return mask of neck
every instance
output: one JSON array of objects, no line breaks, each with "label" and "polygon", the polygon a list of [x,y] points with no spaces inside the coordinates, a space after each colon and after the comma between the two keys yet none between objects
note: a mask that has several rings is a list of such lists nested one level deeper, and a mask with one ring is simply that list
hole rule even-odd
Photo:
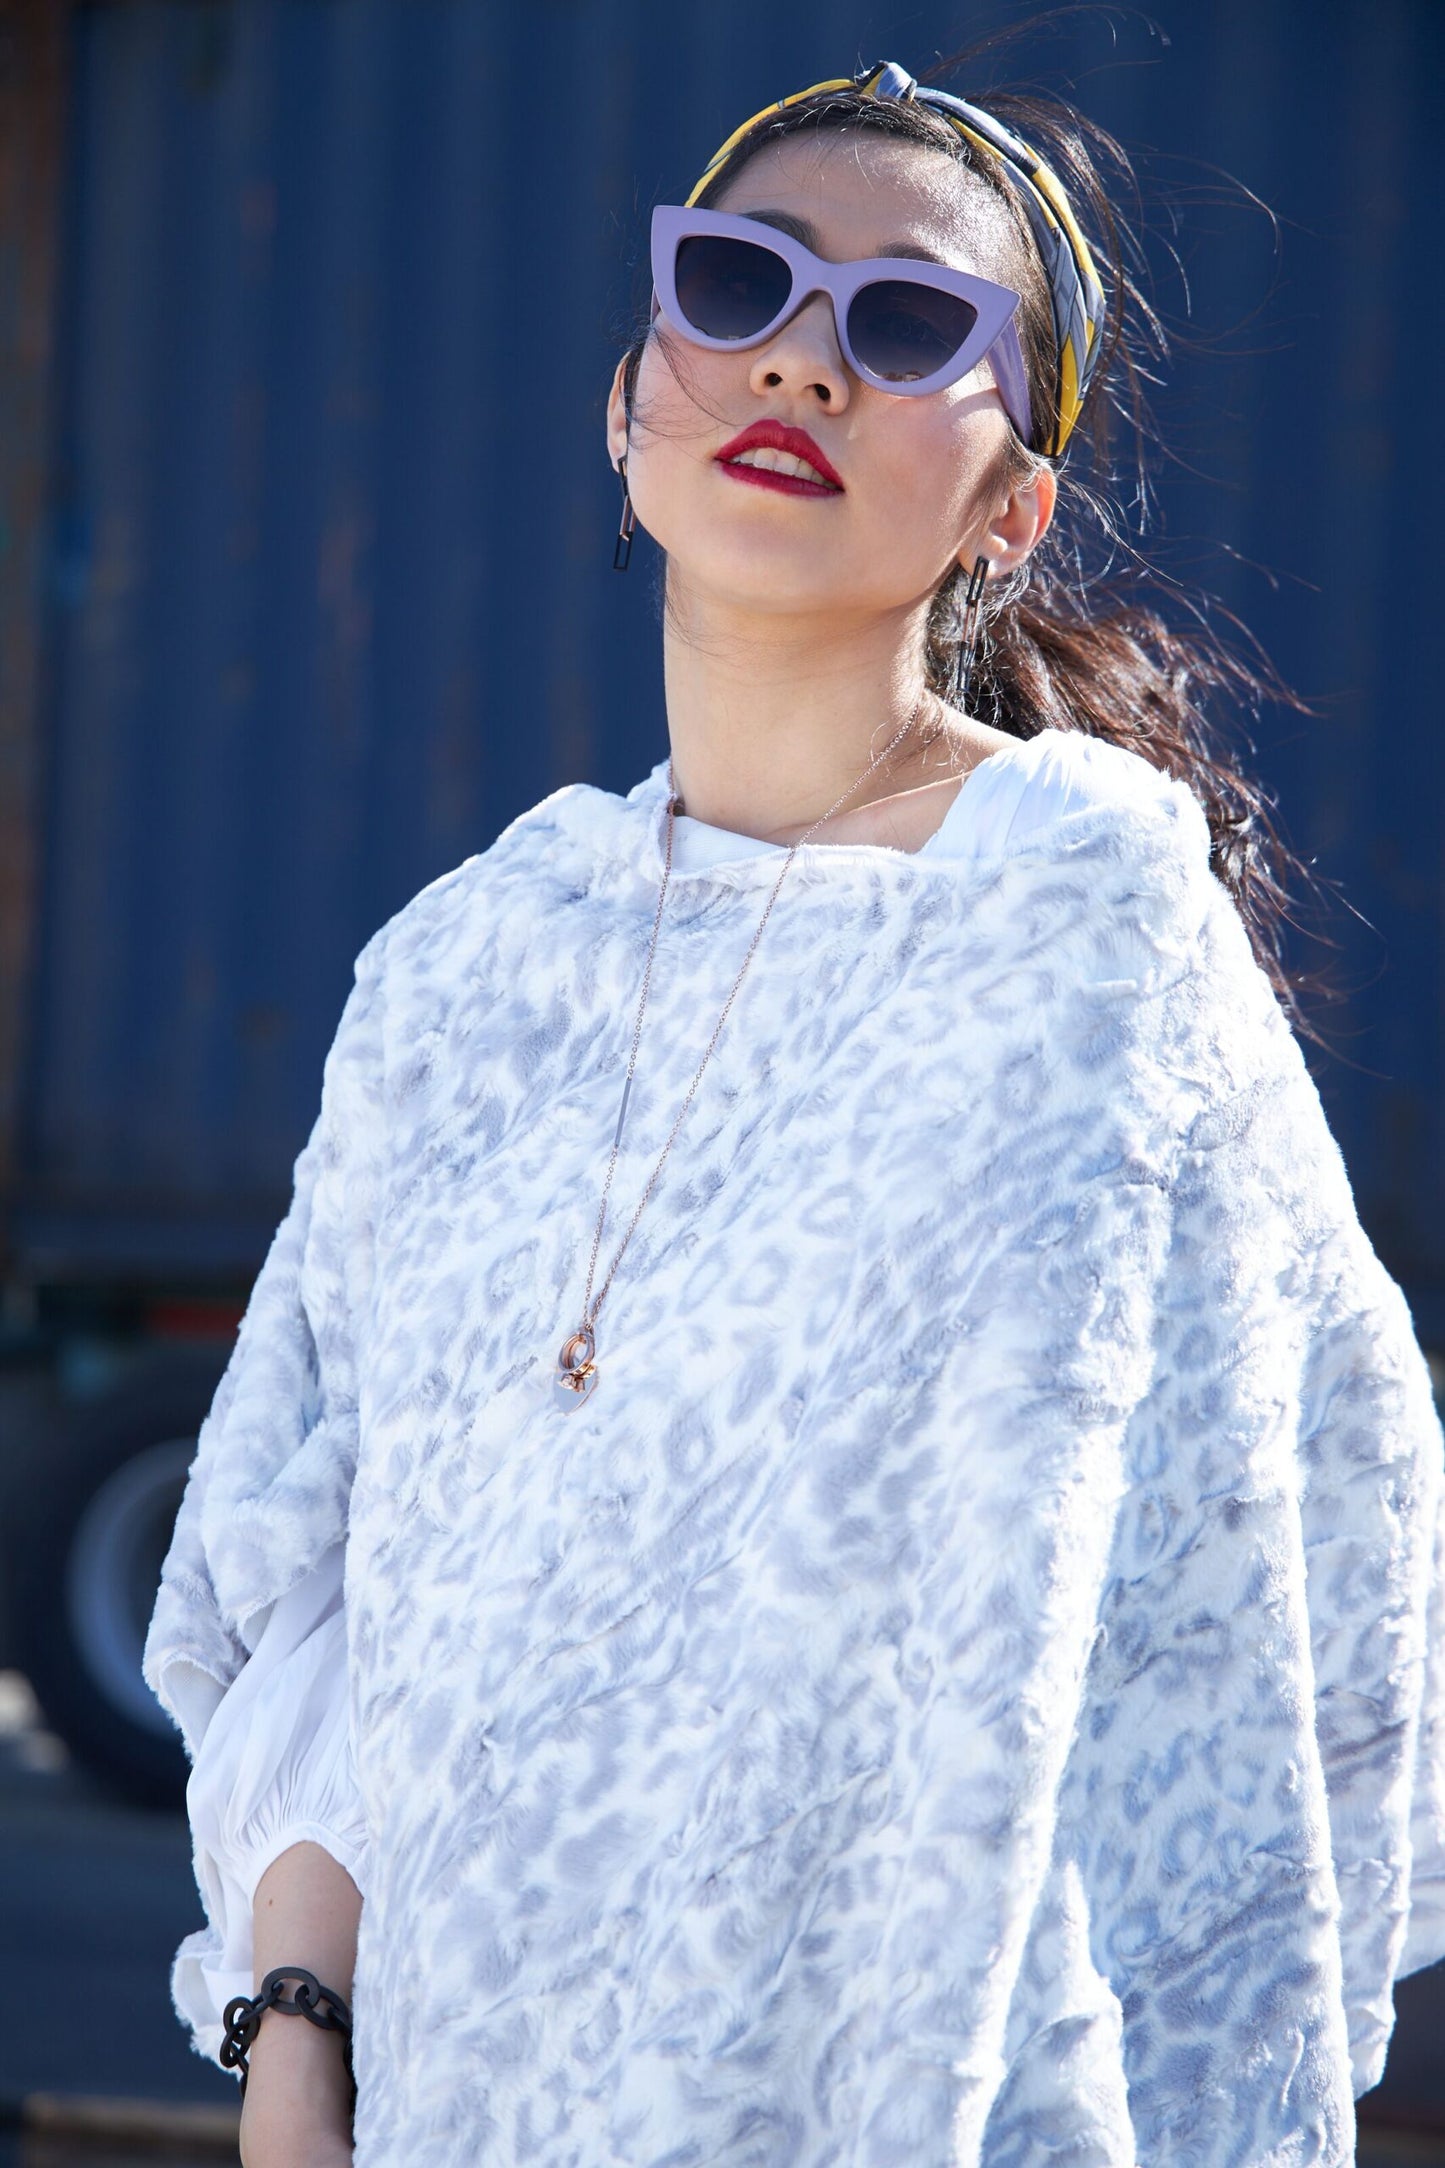
[{"label": "neck", "polygon": [[[868,619],[771,614],[702,602],[680,590],[671,569],[664,637],[665,690],[674,782],[690,817],[764,841],[789,844],[829,809],[894,738],[925,690],[921,658],[926,608]],[[850,796],[818,838],[825,841],[861,808],[949,774],[952,746],[939,733],[940,718],[950,713],[934,695],[926,695],[903,742]]]}]

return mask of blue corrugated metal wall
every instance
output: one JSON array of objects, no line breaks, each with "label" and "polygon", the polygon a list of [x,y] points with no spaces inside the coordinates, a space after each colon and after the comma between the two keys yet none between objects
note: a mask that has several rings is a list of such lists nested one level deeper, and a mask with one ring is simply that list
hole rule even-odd
[{"label": "blue corrugated metal wall", "polygon": [[[97,1251],[254,1263],[314,1109],[322,1059],[360,942],[425,881],[486,844],[516,811],[577,776],[625,790],[666,748],[649,578],[610,572],[617,494],[603,445],[603,401],[655,198],[680,196],[725,131],[771,96],[886,54],[914,67],[1017,8],[902,4],[680,8],[652,0],[489,6],[473,0],[232,0],[222,5],[115,4],[78,13],[55,524],[45,881],[25,1139],[29,1239],[57,1263]],[[1227,358],[1180,355],[1159,411],[1183,458],[1160,476],[1170,564],[1211,584],[1324,715],[1267,718],[1258,757],[1292,837],[1368,921],[1336,915],[1351,1003],[1343,1063],[1312,1056],[1370,1228],[1432,1337],[1445,1343],[1445,1120],[1441,1120],[1441,767],[1436,747],[1435,113],[1445,17],[1429,3],[1155,0],[1164,41],[1119,9],[1029,50],[1017,72],[1073,80],[1078,98],[1192,202],[1182,232],[1198,326],[1229,335]],[[1266,218],[1213,197],[1212,168],[1235,174],[1283,215],[1278,264]]]}]

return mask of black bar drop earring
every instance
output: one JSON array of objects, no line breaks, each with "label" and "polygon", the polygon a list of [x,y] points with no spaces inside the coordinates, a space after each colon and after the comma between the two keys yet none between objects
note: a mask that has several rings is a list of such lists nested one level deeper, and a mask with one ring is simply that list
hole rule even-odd
[{"label": "black bar drop earring", "polygon": [[967,588],[960,680],[955,696],[955,705],[964,710],[976,654],[980,607],[990,562],[981,555],[975,561]]},{"label": "black bar drop earring", "polygon": [[627,570],[630,557],[634,527],[634,515],[626,480],[626,465],[624,458],[617,464],[623,487],[623,501],[620,527],[614,548],[613,570],[623,571]]}]

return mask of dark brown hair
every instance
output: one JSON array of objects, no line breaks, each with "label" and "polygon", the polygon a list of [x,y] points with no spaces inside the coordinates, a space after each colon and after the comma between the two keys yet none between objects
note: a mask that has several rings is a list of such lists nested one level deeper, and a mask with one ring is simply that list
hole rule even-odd
[{"label": "dark brown hair", "polygon": [[[1004,579],[988,582],[967,690],[968,711],[1023,740],[1052,726],[1125,745],[1192,788],[1205,812],[1212,840],[1211,867],[1235,902],[1256,956],[1293,1026],[1322,1046],[1326,1043],[1298,1009],[1301,989],[1333,993],[1316,975],[1286,971],[1282,927],[1290,920],[1286,868],[1318,891],[1319,879],[1282,840],[1269,814],[1274,803],[1225,746],[1210,708],[1222,703],[1233,726],[1268,702],[1315,712],[1282,678],[1241,623],[1200,591],[1167,580],[1168,594],[1190,622],[1172,624],[1150,597],[1164,582],[1130,541],[1116,498],[1126,481],[1137,504],[1148,504],[1150,453],[1159,443],[1144,388],[1170,343],[1144,288],[1146,261],[1141,241],[1112,198],[1109,175],[1138,214],[1140,186],[1128,153],[1111,135],[1061,97],[1005,87],[977,89],[979,63],[996,48],[1086,9],[1052,9],[973,43],[918,76],[926,84],[966,70],[962,90],[1040,151],[1065,186],[1106,290],[1106,315],[1091,389],[1062,459],[1046,461],[1010,431],[995,479],[1000,496],[1049,463],[1058,475],[1058,501],[1050,528],[1026,560]],[[948,157],[1005,204],[1010,235],[1003,260],[983,267],[1022,294],[1018,325],[1038,438],[1056,395],[1057,364],[1048,280],[1015,189],[995,154],[979,150],[923,104],[871,99],[846,88],[762,115],[710,177],[696,202],[713,207],[755,152],[786,137],[845,127],[917,143]],[[966,565],[944,579],[929,610],[924,657],[929,687],[956,706],[960,694]],[[627,347],[623,389],[630,416],[651,322],[640,320]],[[1216,630],[1214,615],[1226,617],[1243,644],[1235,645]],[[1114,450],[1122,429],[1130,454],[1125,475]]]}]

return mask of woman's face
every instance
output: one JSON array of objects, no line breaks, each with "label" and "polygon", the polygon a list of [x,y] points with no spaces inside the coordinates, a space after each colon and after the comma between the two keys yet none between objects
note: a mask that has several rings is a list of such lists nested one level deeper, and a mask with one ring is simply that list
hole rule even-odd
[{"label": "woman's face", "polygon": [[[981,548],[1000,573],[1034,546],[1053,511],[1053,475],[1009,500],[996,481],[1010,428],[986,358],[954,385],[924,396],[893,395],[860,381],[841,355],[829,296],[817,293],[765,343],[732,354],[695,347],[660,312],[641,360],[629,445],[618,369],[608,407],[609,454],[627,459],[627,483],[638,522],[670,556],[670,580],[694,596],[767,613],[887,613],[926,602],[957,561],[971,564]],[[755,154],[712,208],[738,215],[786,214],[812,228],[797,235],[829,261],[920,251],[954,267],[1008,283],[1011,230],[1004,206],[946,155],[864,130],[835,130],[785,139]],[[808,432],[843,485],[829,494],[786,493],[750,482],[715,455],[749,424],[766,417]]]}]

